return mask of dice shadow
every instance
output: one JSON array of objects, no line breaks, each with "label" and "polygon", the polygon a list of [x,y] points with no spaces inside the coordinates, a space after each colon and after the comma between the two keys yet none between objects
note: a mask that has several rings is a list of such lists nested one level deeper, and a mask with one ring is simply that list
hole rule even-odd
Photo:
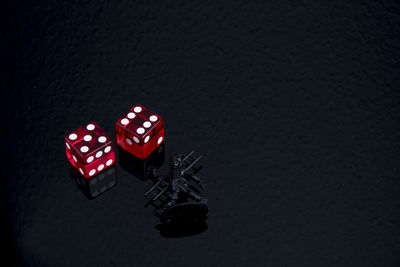
[{"label": "dice shadow", "polygon": [[90,200],[94,199],[103,194],[107,192],[113,188],[117,185],[117,173],[115,165],[106,169],[102,172],[88,179],[83,177],[75,168],[72,164],[68,162],[68,167],[71,179],[80,191]]},{"label": "dice shadow", "polygon": [[153,170],[160,168],[164,164],[165,158],[165,146],[163,142],[162,144],[155,149],[146,159],[140,159],[136,157],[119,146],[117,146],[118,161],[121,168],[126,171],[140,180],[144,181],[148,180],[152,180],[155,178],[153,174]]}]

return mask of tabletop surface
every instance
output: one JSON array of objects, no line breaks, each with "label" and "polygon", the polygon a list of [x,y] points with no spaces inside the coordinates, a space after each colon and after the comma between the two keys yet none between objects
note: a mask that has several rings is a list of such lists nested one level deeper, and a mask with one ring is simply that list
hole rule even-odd
[{"label": "tabletop surface", "polygon": [[[25,266],[397,266],[400,262],[400,225],[399,136],[400,128],[399,35],[400,11],[398,5],[389,2],[288,4],[281,1],[258,3],[173,2],[159,3],[120,1],[101,3],[97,1],[70,2],[42,1],[36,4],[9,3],[5,7],[6,16],[2,16],[2,61],[7,63],[6,73],[2,71],[2,190],[5,202],[3,227],[10,257]],[[174,152],[187,153],[194,150],[203,156],[200,176],[206,185],[209,213],[206,227],[182,237],[161,236],[158,219],[145,204],[144,194],[152,182],[139,179],[121,166],[118,154],[116,166],[117,185],[90,201],[75,184],[67,165],[63,139],[65,134],[91,121],[98,123],[115,142],[115,121],[135,104],[141,104],[162,116],[165,124],[165,163]]]}]

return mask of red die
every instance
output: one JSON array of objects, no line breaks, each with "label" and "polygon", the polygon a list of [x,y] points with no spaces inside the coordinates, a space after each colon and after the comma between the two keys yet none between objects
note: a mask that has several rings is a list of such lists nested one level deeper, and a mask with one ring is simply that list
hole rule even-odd
[{"label": "red die", "polygon": [[94,121],[87,124],[66,135],[64,139],[66,148],[66,153],[69,161],[85,178],[89,178],[113,165],[115,161],[115,153],[111,139]]},{"label": "red die", "polygon": [[117,142],[120,147],[137,157],[141,159],[144,159],[162,143],[164,138],[164,124],[161,117],[148,109],[140,105],[135,105],[122,117],[116,122],[116,132]]}]

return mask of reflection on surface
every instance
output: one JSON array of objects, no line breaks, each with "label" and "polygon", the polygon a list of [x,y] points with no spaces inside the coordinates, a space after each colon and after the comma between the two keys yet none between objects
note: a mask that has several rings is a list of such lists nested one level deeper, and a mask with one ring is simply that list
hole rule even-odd
[{"label": "reflection on surface", "polygon": [[117,184],[116,168],[117,167],[113,166],[98,174],[94,176],[89,179],[84,178],[69,162],[68,165],[70,170],[71,178],[79,189],[80,189],[87,198],[93,199],[104,193],[113,187]]},{"label": "reflection on surface", "polygon": [[131,154],[118,146],[118,157],[120,166],[126,171],[140,179],[145,180],[149,179],[152,175],[152,171],[157,168],[161,167],[164,162],[165,158],[165,148],[163,142],[159,147],[154,150],[147,158],[143,160],[136,157]]}]

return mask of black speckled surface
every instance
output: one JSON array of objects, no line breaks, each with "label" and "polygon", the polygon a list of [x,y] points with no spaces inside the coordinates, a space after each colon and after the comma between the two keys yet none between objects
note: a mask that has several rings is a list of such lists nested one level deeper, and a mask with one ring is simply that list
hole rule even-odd
[{"label": "black speckled surface", "polygon": [[[354,3],[349,1],[317,3],[272,1],[250,4],[245,1],[226,4],[200,1],[159,3],[125,1],[41,1],[37,3],[1,3],[1,109],[3,121],[1,129],[2,193],[5,206],[2,227],[8,255],[23,266],[400,266],[400,200],[399,161],[400,100],[399,63],[400,9],[396,1]],[[94,200],[88,200],[71,180],[65,160],[63,135],[93,119],[115,138],[114,121],[134,103],[140,103],[162,115],[166,125],[166,152],[196,150],[204,154],[202,176],[206,182],[210,208],[207,230],[197,235],[175,239],[162,237],[155,227],[158,221],[144,205],[143,194],[150,184],[135,178],[117,165],[118,185]]]}]

